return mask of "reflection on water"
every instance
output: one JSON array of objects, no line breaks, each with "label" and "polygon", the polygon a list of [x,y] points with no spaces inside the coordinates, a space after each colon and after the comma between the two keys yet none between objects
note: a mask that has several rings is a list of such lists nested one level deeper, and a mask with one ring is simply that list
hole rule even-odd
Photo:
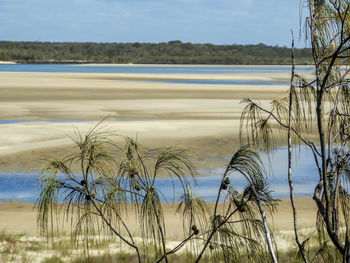
[{"label": "reflection on water", "polygon": [[[15,174],[0,174],[0,200],[17,200],[25,202],[35,202],[39,194],[38,181],[38,174]],[[302,147],[300,151],[294,150],[294,160],[293,172],[295,193],[300,196],[311,196],[314,188],[317,183],[317,171],[313,164],[313,157]],[[272,169],[269,168],[269,159],[267,154],[261,154],[265,166],[270,175],[268,179],[273,196],[277,198],[289,197],[287,175],[287,147],[280,147],[274,154],[270,156]],[[201,170],[202,177],[197,178],[197,186],[192,183],[195,192],[206,200],[211,201],[216,200],[216,195],[220,185],[221,176],[225,167],[209,170]],[[156,187],[161,190],[163,195],[162,199],[167,201],[178,200],[181,194],[181,185],[178,180],[169,178],[160,178],[157,182]],[[246,181],[242,177],[234,173],[230,175],[231,185],[241,190],[246,185]]]}]

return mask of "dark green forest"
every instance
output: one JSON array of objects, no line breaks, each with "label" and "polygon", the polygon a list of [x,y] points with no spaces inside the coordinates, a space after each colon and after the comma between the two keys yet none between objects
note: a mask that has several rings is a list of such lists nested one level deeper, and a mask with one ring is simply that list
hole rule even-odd
[{"label": "dark green forest", "polygon": [[[291,52],[289,47],[268,46],[264,44],[250,45],[225,45],[203,44],[184,43],[180,41],[174,41],[159,43],[72,43],[32,42],[22,42],[0,41],[0,60],[5,61],[14,61],[20,63],[124,63],[147,64],[274,64],[278,65],[291,63]],[[311,62],[311,50],[305,49],[296,49],[296,64],[307,64]]]}]

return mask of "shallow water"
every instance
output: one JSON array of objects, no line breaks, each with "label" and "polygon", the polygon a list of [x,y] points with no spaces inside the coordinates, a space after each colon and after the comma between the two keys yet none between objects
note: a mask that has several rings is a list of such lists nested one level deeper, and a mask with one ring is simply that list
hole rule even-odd
[{"label": "shallow water", "polygon": [[[32,203],[36,201],[40,190],[38,184],[38,174],[26,174],[14,173],[12,174],[0,174],[0,201],[9,200],[17,200]],[[269,159],[267,154],[261,154],[261,156],[267,171],[269,173],[268,180],[273,196],[277,198],[289,197],[287,175],[287,147],[280,147],[274,154],[270,156],[272,169],[269,168]],[[299,196],[311,196],[314,188],[317,183],[317,171],[313,165],[313,159],[310,153],[306,152],[305,148],[302,147],[300,151],[294,150],[294,157],[298,156],[297,160],[298,166],[294,159],[293,172],[295,193]],[[221,177],[225,167],[211,170],[201,170],[202,176],[196,179],[197,186],[190,180],[193,188],[196,193],[207,201],[211,201],[215,200],[221,181]],[[181,195],[181,185],[179,180],[168,178],[159,178],[155,186],[162,192],[162,200],[170,202],[173,200],[178,200]],[[247,183],[242,177],[235,173],[230,174],[231,186],[241,190]]]},{"label": "shallow water", "polygon": [[[48,120],[50,119],[44,120],[1,120],[0,118],[0,125],[11,124],[22,123],[35,122],[33,123],[40,122],[60,123],[68,123],[87,122],[92,122],[97,123],[100,121],[98,120],[84,120],[78,119],[80,120],[72,119],[64,119]],[[119,118],[117,119],[109,118],[108,121],[124,122],[135,121],[152,121],[163,120],[159,118],[122,118],[124,119]]]},{"label": "shallow water", "polygon": [[56,120],[0,120],[0,125],[3,124],[11,124],[18,123],[35,122],[50,122],[54,123],[67,122],[86,122],[91,120],[76,120],[62,119],[58,119]]},{"label": "shallow water", "polygon": [[[64,73],[132,73],[155,74],[227,74],[250,73],[262,73],[285,72],[291,72],[291,66],[248,66],[228,65],[223,66],[219,65],[215,66],[211,65],[168,65],[164,66],[160,65],[104,65],[90,65],[60,64],[0,64],[0,72],[57,72]],[[307,70],[309,66],[298,66],[296,70]]]}]

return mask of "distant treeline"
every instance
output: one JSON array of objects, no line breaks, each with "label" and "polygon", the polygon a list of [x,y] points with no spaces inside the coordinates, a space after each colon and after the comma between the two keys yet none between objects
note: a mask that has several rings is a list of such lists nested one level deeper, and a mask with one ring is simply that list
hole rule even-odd
[{"label": "distant treeline", "polygon": [[[252,45],[223,45],[182,43],[181,41],[171,41],[167,43],[77,43],[27,42],[22,42],[0,41],[0,60],[5,61],[15,61],[19,63],[124,63],[147,64],[291,64],[291,49],[286,47],[268,46],[264,44]],[[307,64],[311,62],[311,50],[306,49],[296,49],[295,55],[297,64]]]}]

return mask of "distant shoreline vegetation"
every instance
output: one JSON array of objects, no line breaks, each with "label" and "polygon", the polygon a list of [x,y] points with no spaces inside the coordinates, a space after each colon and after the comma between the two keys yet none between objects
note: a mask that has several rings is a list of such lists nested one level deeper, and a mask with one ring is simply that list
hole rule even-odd
[{"label": "distant shoreline vegetation", "polygon": [[[180,41],[174,41],[159,43],[86,43],[64,42],[24,42],[0,41],[0,61],[13,61],[19,63],[32,63],[36,64],[55,63],[112,63],[123,64],[127,63],[140,64],[187,64],[240,65],[287,65],[291,64],[291,48],[275,46],[268,46],[264,44],[250,45],[225,45],[203,44],[184,43]],[[304,48],[295,50],[296,64],[309,64],[313,61],[310,48]]]}]

